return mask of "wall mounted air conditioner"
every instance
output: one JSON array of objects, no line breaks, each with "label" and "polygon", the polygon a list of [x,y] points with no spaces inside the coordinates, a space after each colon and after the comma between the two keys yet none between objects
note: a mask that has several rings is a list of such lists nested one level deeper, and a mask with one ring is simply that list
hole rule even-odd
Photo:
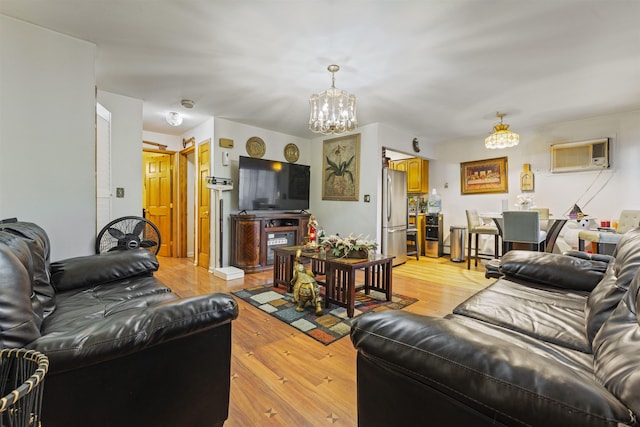
[{"label": "wall mounted air conditioner", "polygon": [[602,138],[591,140],[554,144],[551,145],[551,172],[556,173],[563,172],[582,171],[602,169],[609,167],[609,138]]}]

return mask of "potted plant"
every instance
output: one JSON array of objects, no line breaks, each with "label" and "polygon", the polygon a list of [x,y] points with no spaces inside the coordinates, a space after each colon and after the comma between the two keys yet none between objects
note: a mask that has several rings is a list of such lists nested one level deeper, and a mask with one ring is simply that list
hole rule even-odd
[{"label": "potted plant", "polygon": [[377,248],[377,242],[363,239],[359,236],[350,235],[344,238],[338,235],[331,235],[322,240],[321,245],[320,243],[321,248],[328,252],[328,255],[336,257],[355,258],[367,258],[370,251],[375,251]]}]

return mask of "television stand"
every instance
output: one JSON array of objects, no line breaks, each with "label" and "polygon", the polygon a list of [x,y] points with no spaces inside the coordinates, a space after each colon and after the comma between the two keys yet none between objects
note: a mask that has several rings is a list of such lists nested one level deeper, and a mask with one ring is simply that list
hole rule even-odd
[{"label": "television stand", "polygon": [[231,214],[231,251],[230,264],[243,270],[246,274],[261,272],[271,268],[274,261],[273,248],[284,246],[295,246],[304,244],[304,239],[306,235],[310,214],[305,212],[295,213],[276,213],[266,212],[250,213]]}]

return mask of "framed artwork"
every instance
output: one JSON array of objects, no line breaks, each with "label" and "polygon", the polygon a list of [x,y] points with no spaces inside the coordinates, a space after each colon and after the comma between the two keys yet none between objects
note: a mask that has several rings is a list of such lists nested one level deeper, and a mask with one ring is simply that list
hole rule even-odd
[{"label": "framed artwork", "polygon": [[358,201],[359,197],[359,172],[360,150],[360,134],[346,136],[323,141],[323,161],[322,200]]},{"label": "framed artwork", "polygon": [[508,193],[508,184],[507,157],[502,157],[490,159],[460,163],[461,183],[461,195],[474,194],[501,193]]}]

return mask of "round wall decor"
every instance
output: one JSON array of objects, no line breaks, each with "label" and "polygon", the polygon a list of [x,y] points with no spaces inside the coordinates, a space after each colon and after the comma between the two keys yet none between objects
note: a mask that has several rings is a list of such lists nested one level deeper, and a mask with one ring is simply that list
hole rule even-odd
[{"label": "round wall decor", "polygon": [[290,143],[285,146],[284,151],[284,155],[286,160],[291,163],[295,163],[299,158],[299,151],[298,147],[294,144]]},{"label": "round wall decor", "polygon": [[266,151],[266,146],[264,142],[261,138],[255,136],[248,139],[246,145],[246,151],[250,156],[255,158],[259,158],[263,157]]}]

